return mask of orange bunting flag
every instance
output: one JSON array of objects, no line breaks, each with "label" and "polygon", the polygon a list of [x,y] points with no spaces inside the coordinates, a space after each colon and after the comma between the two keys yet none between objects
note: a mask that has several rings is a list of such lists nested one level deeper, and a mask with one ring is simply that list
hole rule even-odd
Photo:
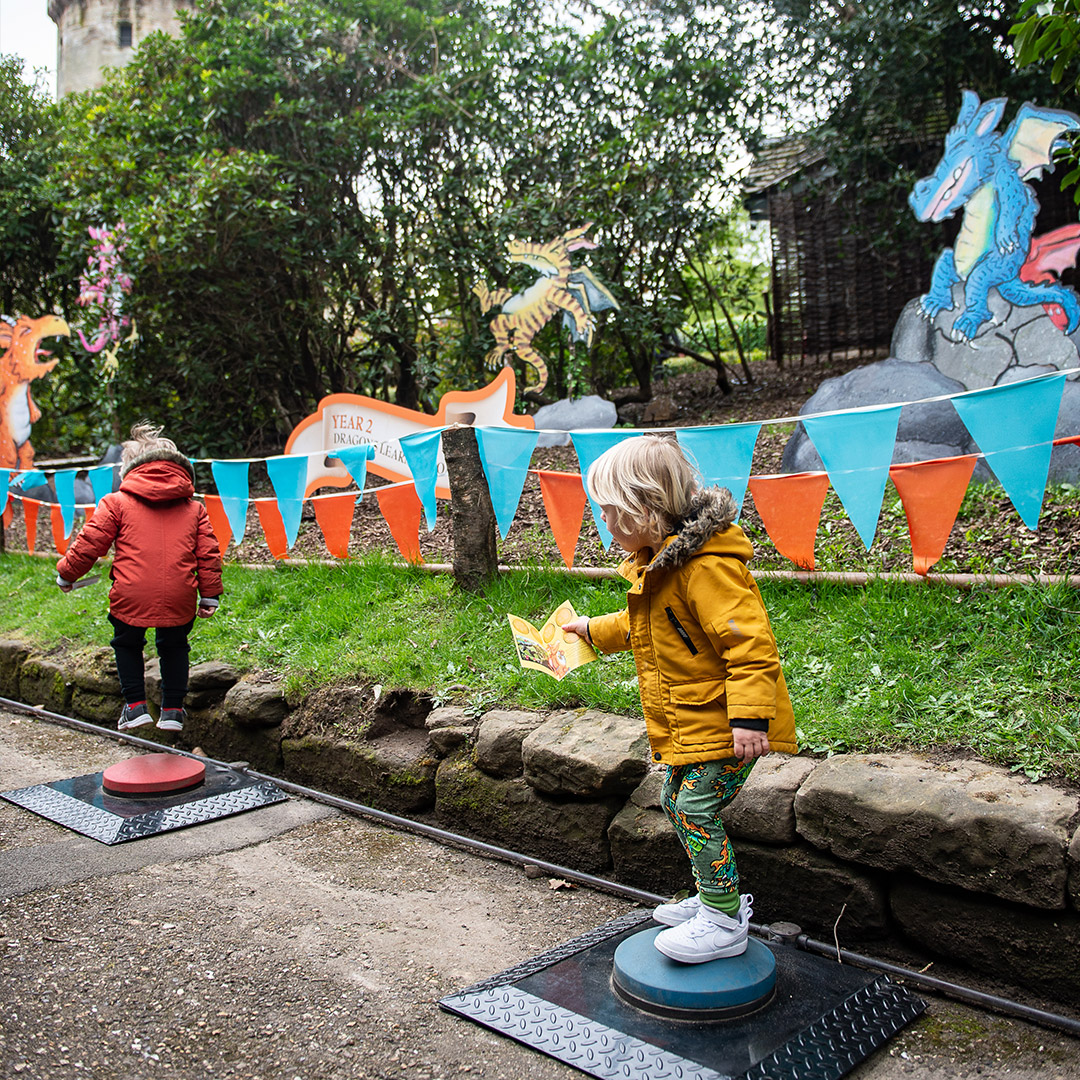
[{"label": "orange bunting flag", "polygon": [[274,558],[279,560],[287,558],[289,546],[284,523],[276,498],[253,499],[269,550]]},{"label": "orange bunting flag", "polygon": [[69,545],[69,539],[67,535],[60,505],[52,505],[50,510],[52,538],[57,552],[61,556],[66,555]]},{"label": "orange bunting flag", "polygon": [[27,548],[28,552],[33,553],[36,544],[36,540],[39,506],[39,502],[24,498],[22,502],[26,535]]},{"label": "orange bunting flag", "polygon": [[537,470],[544,506],[555,541],[567,568],[572,568],[577,544],[582,526],[584,511],[588,502],[580,474]]},{"label": "orange bunting flag", "polygon": [[332,556],[342,559],[348,558],[348,552],[357,494],[353,492],[326,498],[313,498],[311,502],[328,551]]},{"label": "orange bunting flag", "polygon": [[412,564],[424,562],[420,552],[419,533],[422,505],[414,485],[406,484],[377,488],[376,494],[381,512],[404,559]]},{"label": "orange bunting flag", "polygon": [[85,515],[84,526],[90,523],[97,507],[88,505],[84,509]]},{"label": "orange bunting flag", "polygon": [[232,531],[221,498],[216,495],[207,494],[203,498],[213,530],[218,541],[220,553],[224,555],[232,536]]},{"label": "orange bunting flag", "polygon": [[9,496],[7,500],[6,506],[0,519],[0,527],[6,530],[10,525],[14,516],[14,511],[15,499]]},{"label": "orange bunting flag", "polygon": [[757,511],[770,538],[779,552],[797,565],[808,570],[814,570],[814,547],[824,498],[829,486],[829,478],[826,472],[807,472],[798,474],[754,477],[749,478],[749,486]]},{"label": "orange bunting flag", "polygon": [[898,491],[907,516],[912,548],[914,572],[923,575],[941,558],[970,481],[977,459],[976,454],[891,466],[889,475]]}]

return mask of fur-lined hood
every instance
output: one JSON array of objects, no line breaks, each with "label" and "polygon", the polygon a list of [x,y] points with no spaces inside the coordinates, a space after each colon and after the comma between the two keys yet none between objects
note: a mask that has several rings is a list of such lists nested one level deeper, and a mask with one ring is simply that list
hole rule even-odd
[{"label": "fur-lined hood", "polygon": [[[700,489],[692,498],[690,511],[648,566],[648,571],[677,569],[702,550],[716,534],[724,532],[730,528],[736,517],[737,509],[734,498],[728,488],[714,487]],[[735,529],[730,542],[722,544],[724,553],[734,555],[746,562],[754,552],[741,530]]]},{"label": "fur-lined hood", "polygon": [[189,475],[193,484],[195,479],[194,469],[187,457],[178,451],[163,447],[159,447],[142,452],[129,462],[121,466],[120,477],[122,479],[135,468],[153,461],[166,461],[174,463],[182,467]]}]

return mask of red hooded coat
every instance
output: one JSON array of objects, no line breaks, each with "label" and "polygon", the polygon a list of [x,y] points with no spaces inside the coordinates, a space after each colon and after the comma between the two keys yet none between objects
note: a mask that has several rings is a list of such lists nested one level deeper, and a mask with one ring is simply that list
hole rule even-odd
[{"label": "red hooded coat", "polygon": [[223,592],[220,549],[204,506],[194,499],[193,471],[188,460],[176,451],[154,450],[127,466],[119,491],[105,495],[57,568],[60,577],[73,582],[83,575],[116,544],[111,572],[110,611],[118,619],[133,626],[164,627],[183,625],[195,617],[199,597],[219,597]]}]

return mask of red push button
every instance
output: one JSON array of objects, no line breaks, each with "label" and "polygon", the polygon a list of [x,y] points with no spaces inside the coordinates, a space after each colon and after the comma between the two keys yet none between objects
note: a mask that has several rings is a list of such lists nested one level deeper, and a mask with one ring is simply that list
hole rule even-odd
[{"label": "red push button", "polygon": [[205,764],[198,760],[167,753],[151,753],[131,758],[117,763],[104,770],[102,785],[106,792],[122,795],[174,793],[192,787],[202,782],[205,776]]}]

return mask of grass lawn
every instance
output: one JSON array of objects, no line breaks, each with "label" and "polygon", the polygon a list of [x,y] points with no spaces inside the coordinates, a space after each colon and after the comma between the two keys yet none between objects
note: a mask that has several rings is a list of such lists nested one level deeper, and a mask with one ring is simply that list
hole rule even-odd
[{"label": "grass lawn", "polygon": [[[778,639],[804,748],[815,753],[899,750],[974,754],[1037,778],[1051,777],[1080,783],[1080,595],[1071,588],[1026,586],[957,590],[946,586],[875,583],[865,587],[764,581],[762,589]],[[616,610],[625,599],[619,582],[532,568],[504,574],[480,596],[458,591],[452,577],[397,565],[375,552],[339,565],[278,566],[254,570],[226,564],[226,598],[218,616],[200,621],[192,638],[192,660],[222,659],[244,669],[280,672],[292,695],[335,680],[362,681],[430,693],[437,702],[461,704],[476,714],[498,705],[542,709],[591,707],[640,716],[633,659],[625,653],[585,666],[559,682],[517,664],[506,615],[511,611],[540,625],[557,603],[568,598],[582,615]],[[99,564],[100,582],[64,595],[55,586],[53,561],[10,552],[0,557],[0,636],[25,638],[46,650],[74,651],[107,644],[107,564]]]}]

